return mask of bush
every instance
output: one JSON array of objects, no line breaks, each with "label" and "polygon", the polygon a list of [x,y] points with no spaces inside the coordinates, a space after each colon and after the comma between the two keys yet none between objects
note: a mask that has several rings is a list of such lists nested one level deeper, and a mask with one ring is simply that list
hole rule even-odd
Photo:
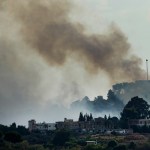
[{"label": "bush", "polygon": [[21,134],[19,134],[16,132],[9,132],[5,134],[4,139],[5,140],[12,143],[18,143],[22,141],[22,139],[20,135]]},{"label": "bush", "polygon": [[113,150],[127,150],[126,146],[124,145],[120,145],[118,146],[113,148]]},{"label": "bush", "polygon": [[53,141],[52,141],[54,145],[59,146],[64,146],[66,142],[68,142],[70,138],[70,132],[68,131],[63,130],[59,131],[56,133],[54,138]]},{"label": "bush", "polygon": [[150,144],[149,143],[145,143],[139,146],[137,146],[136,150],[150,150]]},{"label": "bush", "polygon": [[86,146],[87,144],[85,140],[80,140],[76,143],[81,146]]},{"label": "bush", "polygon": [[65,148],[66,147],[72,148],[77,146],[77,144],[73,142],[66,142],[65,144]]},{"label": "bush", "polygon": [[113,140],[109,142],[108,145],[109,148],[115,148],[113,147],[117,146],[117,142]]},{"label": "bush", "polygon": [[136,148],[136,144],[133,142],[131,142],[128,147],[129,149],[134,150]]},{"label": "bush", "polygon": [[102,147],[101,146],[93,145],[89,145],[85,147],[84,150],[102,150]]}]

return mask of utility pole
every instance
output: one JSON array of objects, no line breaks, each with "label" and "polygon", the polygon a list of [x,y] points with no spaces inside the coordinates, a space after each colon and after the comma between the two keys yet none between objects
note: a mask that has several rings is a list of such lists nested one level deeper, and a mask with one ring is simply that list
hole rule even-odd
[{"label": "utility pole", "polygon": [[149,80],[148,77],[148,59],[146,59],[146,64],[147,76],[147,82]]}]

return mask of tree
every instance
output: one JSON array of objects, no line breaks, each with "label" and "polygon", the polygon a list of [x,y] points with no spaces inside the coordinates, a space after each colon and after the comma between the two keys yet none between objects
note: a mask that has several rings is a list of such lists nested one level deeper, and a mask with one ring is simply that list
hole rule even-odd
[{"label": "tree", "polygon": [[103,148],[101,146],[97,145],[88,145],[83,149],[86,150],[102,150]]},{"label": "tree", "polygon": [[110,119],[110,120],[114,128],[116,129],[120,127],[119,123],[119,119],[117,117],[113,117],[111,118]]},{"label": "tree", "polygon": [[85,140],[81,139],[77,141],[77,144],[81,146],[86,146],[87,144]]},{"label": "tree", "polygon": [[18,126],[17,128],[17,132],[22,135],[26,135],[30,133],[29,132],[28,129],[23,126]]},{"label": "tree", "polygon": [[0,140],[3,136],[3,134],[0,130]]},{"label": "tree", "polygon": [[84,121],[89,121],[89,117],[87,113],[84,115]]},{"label": "tree", "polygon": [[93,117],[91,112],[89,117],[90,121],[93,120]]},{"label": "tree", "polygon": [[86,116],[86,121],[90,121],[90,117],[87,113]]},{"label": "tree", "polygon": [[16,123],[15,122],[10,125],[10,130],[15,131],[16,129]]},{"label": "tree", "polygon": [[70,132],[69,131],[61,130],[62,131],[58,131],[55,135],[53,139],[53,144],[57,146],[64,146],[66,142],[68,142],[70,138]]},{"label": "tree", "polygon": [[82,112],[80,112],[79,117],[79,119],[77,120],[81,121],[85,121],[85,119]]},{"label": "tree", "polygon": [[105,114],[104,119],[104,123],[106,129],[107,126],[107,116]]},{"label": "tree", "polygon": [[90,114],[90,115],[86,113],[84,116],[82,112],[80,112],[79,117],[79,119],[77,120],[82,121],[92,121],[93,119],[93,117],[91,113]]},{"label": "tree", "polygon": [[126,146],[124,145],[120,145],[113,148],[115,149],[112,150],[127,150]]},{"label": "tree", "polygon": [[123,128],[127,128],[128,126],[128,120],[131,119],[144,119],[149,118],[149,110],[150,106],[148,104],[145,100],[142,99],[144,98],[134,97],[125,105],[125,106],[122,113],[121,114],[121,124]]},{"label": "tree", "polygon": [[128,145],[128,149],[134,150],[135,148],[136,150],[136,144],[134,142],[130,142],[129,147]]},{"label": "tree", "polygon": [[4,139],[5,140],[12,143],[18,143],[22,141],[22,139],[20,135],[21,134],[19,134],[16,132],[9,132],[5,134]]},{"label": "tree", "polygon": [[117,146],[117,142],[113,140],[111,142],[110,140],[107,147],[110,148],[115,148],[113,147]]},{"label": "tree", "polygon": [[105,114],[104,118],[106,122],[107,120],[107,116]]},{"label": "tree", "polygon": [[124,107],[124,105],[122,101],[118,98],[112,90],[109,90],[107,95],[107,99],[110,103],[111,105],[120,110]]}]

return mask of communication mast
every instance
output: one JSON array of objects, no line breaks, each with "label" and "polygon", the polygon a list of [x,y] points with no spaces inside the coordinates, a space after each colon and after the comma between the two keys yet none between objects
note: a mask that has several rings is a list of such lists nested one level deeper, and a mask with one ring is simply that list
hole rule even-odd
[{"label": "communication mast", "polygon": [[148,59],[146,59],[146,64],[147,76],[147,82],[149,80],[148,77]]}]

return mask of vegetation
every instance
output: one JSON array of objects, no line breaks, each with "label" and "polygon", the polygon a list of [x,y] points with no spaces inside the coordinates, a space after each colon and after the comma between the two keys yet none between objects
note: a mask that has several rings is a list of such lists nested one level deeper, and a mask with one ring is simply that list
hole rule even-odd
[{"label": "vegetation", "polygon": [[95,112],[99,113],[103,112],[107,112],[111,113],[113,110],[114,114],[116,113],[120,113],[122,110],[124,106],[124,104],[121,99],[118,98],[118,96],[116,96],[116,91],[115,93],[111,90],[110,89],[107,95],[107,99],[105,99],[101,96],[98,96],[93,99],[95,100],[90,100],[87,96],[85,97],[81,100],[76,101],[71,104],[71,109],[79,111],[77,110],[81,109],[80,110],[86,109],[90,111],[91,112]]},{"label": "vegetation", "polygon": [[[96,139],[93,137],[89,135],[80,136],[79,134],[77,135],[71,132],[72,131],[62,130],[58,130],[60,131],[46,132],[44,133],[37,131],[32,132],[27,135],[22,135],[16,132],[12,131],[7,132],[3,134],[4,133],[0,132],[1,133],[0,150],[145,150],[150,149],[150,145],[149,143],[137,144],[139,143],[129,142],[131,143],[126,142],[127,138],[122,138],[122,140],[119,140],[119,137],[115,136],[111,136],[107,137],[107,135],[105,140],[103,140],[100,137]],[[86,141],[88,140],[93,140],[93,141],[97,140],[98,145],[90,144],[92,145],[87,145]],[[129,135],[130,139],[129,141],[136,140],[136,139],[141,141],[141,137],[140,139],[138,138],[134,138],[134,136],[130,136]],[[114,137],[115,138],[111,140],[107,140],[110,138]],[[137,135],[137,137],[140,137],[140,135]],[[144,139],[142,136],[142,139]]]},{"label": "vegetation", "polygon": [[19,134],[25,136],[23,135],[28,135],[29,133],[28,129],[23,126],[19,126],[21,125],[17,126],[16,123],[12,123],[8,128],[8,126],[0,125],[0,131],[4,133],[4,134],[8,132],[13,131],[19,133]]},{"label": "vegetation", "polygon": [[56,132],[52,142],[55,146],[64,146],[66,142],[68,142],[70,139],[70,132],[68,131],[63,130]]},{"label": "vegetation", "polygon": [[101,146],[97,145],[89,145],[85,147],[84,150],[103,150],[103,148]]},{"label": "vegetation", "polygon": [[136,144],[134,142],[130,142],[130,145],[129,143],[128,149],[133,150],[137,149],[136,148]]},{"label": "vegetation", "polygon": [[18,143],[22,141],[21,135],[19,133],[15,132],[9,132],[5,134],[4,139],[5,140],[12,143]]},{"label": "vegetation", "polygon": [[[63,130],[49,131],[41,132],[37,130],[28,133],[28,129],[23,126],[17,126],[16,123],[12,123],[8,128],[8,126],[0,125],[0,150],[146,150],[150,149],[150,145],[148,141],[150,141],[149,134],[146,139],[145,136],[141,134],[125,135],[120,136],[116,134],[117,133],[113,131],[111,136],[105,136],[102,132],[101,135],[94,133],[83,133],[67,130]],[[141,98],[137,97],[134,97],[127,103],[123,110],[121,114],[121,118],[120,120],[116,117],[107,116],[105,115],[103,119],[105,128],[112,126],[117,129],[120,128],[120,124],[125,126],[121,127],[127,127],[128,123],[128,119],[138,119],[149,118],[150,116],[149,110],[149,106],[147,102]],[[134,131],[140,133],[150,133],[150,127],[145,125],[141,127],[136,126],[132,126]],[[79,117],[79,121],[83,122],[93,121],[93,117],[92,114],[87,114],[83,115],[80,111]],[[113,99],[113,94],[110,90],[108,99]],[[87,141],[91,141],[95,141],[96,144],[87,144]]]},{"label": "vegetation", "polygon": [[121,127],[124,128],[128,128],[128,123],[129,119],[143,119],[150,118],[150,113],[149,109],[150,107],[148,103],[144,100],[143,99],[138,97],[135,97],[131,99],[125,106],[122,113],[121,112],[121,117],[120,119],[121,123]]},{"label": "vegetation", "polygon": [[90,113],[90,115],[86,113],[84,116],[82,112],[80,112],[78,121],[82,121],[80,122],[85,121],[92,121],[93,119],[92,113]]},{"label": "vegetation", "polygon": [[127,150],[126,146],[124,145],[119,145],[115,147],[114,146],[113,150]]},{"label": "vegetation", "polygon": [[113,140],[114,141],[110,141],[108,144],[108,148],[115,148],[113,147],[117,146],[117,142]]}]

